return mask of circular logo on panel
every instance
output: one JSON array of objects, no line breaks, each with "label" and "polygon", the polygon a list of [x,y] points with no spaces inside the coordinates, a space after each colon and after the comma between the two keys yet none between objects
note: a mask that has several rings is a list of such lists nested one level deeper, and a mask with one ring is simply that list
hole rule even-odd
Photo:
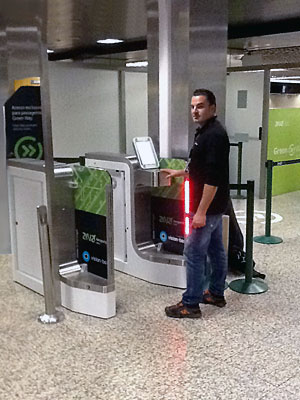
[{"label": "circular logo on panel", "polygon": [[36,137],[30,136],[26,136],[21,138],[16,142],[14,149],[14,153],[16,158],[28,158],[41,159],[43,154],[43,147],[41,143],[37,141]]},{"label": "circular logo on panel", "polygon": [[165,231],[161,231],[160,234],[160,239],[162,242],[166,242],[168,238],[168,236],[166,232]]},{"label": "circular logo on panel", "polygon": [[89,262],[90,260],[90,255],[88,251],[84,251],[82,254],[82,257],[85,262]]}]

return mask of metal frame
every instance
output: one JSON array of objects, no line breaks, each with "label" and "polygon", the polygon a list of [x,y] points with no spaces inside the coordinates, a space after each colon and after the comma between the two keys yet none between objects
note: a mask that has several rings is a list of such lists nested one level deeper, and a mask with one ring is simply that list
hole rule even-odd
[{"label": "metal frame", "polygon": [[265,164],[267,160],[268,142],[269,117],[270,97],[270,70],[264,70],[264,78],[263,101],[262,125],[261,147],[260,168],[259,194],[259,198],[265,198],[266,188],[266,171]]},{"label": "metal frame", "polygon": [[1,107],[0,116],[0,179],[1,183],[0,206],[0,218],[1,222],[0,229],[0,253],[9,253],[11,250],[11,246],[9,233],[9,221],[8,214],[9,216],[8,199],[8,190],[6,168],[6,151],[5,128],[5,122],[4,111],[2,107],[8,96],[8,78],[7,57],[8,51],[6,31],[0,31],[0,103]]}]

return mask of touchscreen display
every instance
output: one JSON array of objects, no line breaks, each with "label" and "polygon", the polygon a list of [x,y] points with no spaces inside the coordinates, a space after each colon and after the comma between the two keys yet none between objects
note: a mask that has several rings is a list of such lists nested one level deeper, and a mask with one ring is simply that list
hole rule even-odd
[{"label": "touchscreen display", "polygon": [[139,153],[141,161],[143,165],[154,165],[156,164],[156,160],[154,155],[152,146],[150,141],[137,141],[135,144],[136,148]]}]

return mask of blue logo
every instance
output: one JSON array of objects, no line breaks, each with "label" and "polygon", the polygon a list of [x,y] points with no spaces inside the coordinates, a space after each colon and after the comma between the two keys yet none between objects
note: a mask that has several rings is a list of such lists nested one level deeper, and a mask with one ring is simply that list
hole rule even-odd
[{"label": "blue logo", "polygon": [[166,242],[168,238],[167,233],[165,231],[161,231],[160,234],[160,239],[162,242]]},{"label": "blue logo", "polygon": [[82,253],[82,257],[85,262],[89,262],[90,260],[90,256],[89,252],[85,251]]}]

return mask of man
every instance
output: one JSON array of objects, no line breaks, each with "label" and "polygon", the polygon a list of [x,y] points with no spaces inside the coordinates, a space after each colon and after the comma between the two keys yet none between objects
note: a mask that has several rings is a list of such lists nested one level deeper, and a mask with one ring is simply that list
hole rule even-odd
[{"label": "man", "polygon": [[[164,308],[167,316],[178,318],[201,318],[200,302],[221,307],[225,306],[224,289],[227,270],[227,259],[222,240],[222,215],[227,207],[229,196],[229,140],[226,132],[216,117],[216,100],[214,95],[211,91],[204,89],[196,89],[191,100],[191,114],[194,122],[199,125],[196,131],[194,143],[189,156],[190,160],[185,170],[178,170],[164,169],[168,173],[167,177],[189,176],[190,184],[191,209],[193,217],[191,223],[191,234],[185,239],[184,252],[187,270],[187,288],[178,304]],[[212,270],[209,289],[203,293],[204,275],[207,256],[210,258]]]}]

